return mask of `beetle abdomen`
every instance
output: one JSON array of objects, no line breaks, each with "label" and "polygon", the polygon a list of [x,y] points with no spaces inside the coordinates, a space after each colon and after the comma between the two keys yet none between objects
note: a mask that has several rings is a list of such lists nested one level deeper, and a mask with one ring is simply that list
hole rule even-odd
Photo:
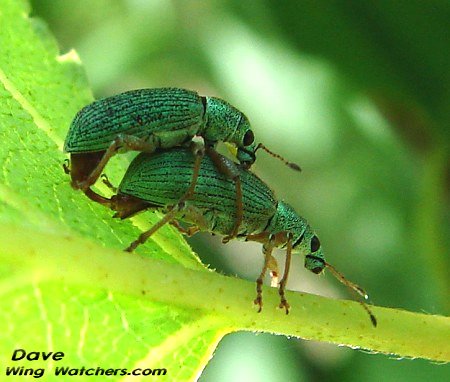
[{"label": "beetle abdomen", "polygon": [[[194,157],[189,149],[181,148],[174,149],[150,155],[143,153],[137,156],[128,169],[119,188],[119,193],[135,196],[152,204],[163,207],[175,205],[189,187],[192,177],[194,165]],[[210,158],[206,155],[202,160],[198,178],[193,197],[186,202],[209,218],[210,224],[208,230],[221,234],[229,234],[233,228],[236,217],[236,187],[234,182],[219,172]],[[262,231],[276,211],[276,200],[271,190],[260,179],[250,172],[242,170],[240,175],[242,188],[244,210],[240,233],[248,233],[258,231]]]},{"label": "beetle abdomen", "polygon": [[[100,151],[107,149],[113,140],[120,134],[131,135],[142,138],[158,132],[168,132],[178,130],[191,133],[201,128],[204,123],[204,108],[201,97],[195,92],[183,89],[173,88],[161,88],[157,89],[143,89],[133,90],[110,97],[98,100],[86,106],[78,112],[71,124],[65,143],[64,151],[71,153]],[[180,134],[180,144],[185,137],[185,134]]]}]

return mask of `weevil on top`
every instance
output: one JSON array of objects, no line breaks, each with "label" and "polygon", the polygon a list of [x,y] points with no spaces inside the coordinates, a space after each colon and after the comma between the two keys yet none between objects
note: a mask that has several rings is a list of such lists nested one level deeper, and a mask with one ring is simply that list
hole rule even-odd
[{"label": "weevil on top", "polygon": [[[248,118],[240,111],[221,98],[200,96],[197,92],[179,88],[134,89],[133,90],[95,101],[80,110],[72,122],[65,141],[64,150],[70,154],[70,165],[64,164],[65,171],[71,175],[71,184],[74,189],[80,189],[92,200],[108,206],[108,200],[90,188],[96,182],[110,158],[117,153],[132,150],[152,153],[160,149],[167,149],[188,143],[196,136],[201,136],[209,149],[214,148],[219,141],[227,142],[237,146],[237,158],[243,168],[249,168],[254,163],[256,150],[262,149],[284,162],[293,169],[300,171],[299,166],[286,160],[270,151],[262,144],[256,144]],[[239,172],[234,164],[224,163],[213,151],[209,150],[218,169],[235,182],[236,191],[236,205],[237,213],[234,231],[223,241],[228,240],[236,235],[242,218],[242,201],[239,177]]]},{"label": "weevil on top", "polygon": [[[230,235],[236,217],[234,187],[233,181],[219,171],[209,155],[203,156],[202,150],[193,150],[186,148],[174,148],[169,151],[158,152],[152,156],[142,152],[131,163],[115,195],[110,199],[110,207],[116,211],[115,217],[124,219],[147,209],[161,210],[166,213],[162,219],[147,231],[142,233],[126,250],[131,252],[166,223],[172,224],[185,234],[191,235],[199,231],[205,231],[221,235]],[[367,299],[367,296],[363,289],[348,280],[325,260],[319,239],[306,220],[302,217],[287,203],[277,200],[273,192],[264,182],[251,172],[239,167],[239,175],[242,187],[243,215],[237,238],[246,241],[255,241],[263,244],[264,265],[257,282],[255,304],[262,310],[262,283],[268,269],[272,279],[272,286],[279,285],[280,307],[289,313],[289,304],[285,297],[285,290],[290,268],[291,255],[297,253],[305,255],[305,268],[318,275],[326,268],[353,292]],[[273,248],[286,249],[286,260],[282,279],[278,282],[279,271],[276,259],[272,256]],[[359,301],[370,317],[372,324],[376,327],[376,318],[364,301]],[[187,223],[187,228],[180,225],[179,221]],[[223,162],[231,161],[227,158],[220,157]]]}]

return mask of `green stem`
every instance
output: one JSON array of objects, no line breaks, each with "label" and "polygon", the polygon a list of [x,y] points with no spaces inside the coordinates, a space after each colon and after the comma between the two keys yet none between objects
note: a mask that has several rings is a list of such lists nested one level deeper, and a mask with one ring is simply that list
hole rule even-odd
[{"label": "green stem", "polygon": [[378,327],[372,327],[369,318],[358,303],[321,297],[304,293],[288,292],[287,297],[292,307],[290,315],[285,315],[283,310],[275,309],[279,302],[279,296],[274,288],[264,287],[264,310],[258,314],[252,304],[255,294],[255,283],[220,275],[212,271],[199,271],[187,269],[182,266],[102,247],[88,240],[71,235],[63,235],[52,232],[26,231],[25,227],[4,226],[0,232],[0,258],[3,264],[9,264],[13,271],[22,272],[31,269],[34,279],[29,281],[43,282],[52,280],[81,285],[92,285],[141,298],[208,312],[223,324],[224,333],[239,330],[262,331],[345,345],[403,357],[418,357],[438,361],[450,361],[450,318],[416,313],[381,307],[371,307],[378,320]]},{"label": "green stem", "polygon": [[448,154],[449,144],[437,143],[424,157],[423,172],[421,178],[421,187],[419,191],[419,201],[417,205],[416,216],[416,232],[413,236],[417,243],[418,253],[423,256],[438,291],[438,295],[443,296],[440,305],[448,312],[450,308],[448,297],[450,290],[449,282],[450,278],[448,260],[448,255],[446,254],[445,233],[447,226],[445,222],[446,204],[445,198],[446,186],[446,174],[449,156]]}]

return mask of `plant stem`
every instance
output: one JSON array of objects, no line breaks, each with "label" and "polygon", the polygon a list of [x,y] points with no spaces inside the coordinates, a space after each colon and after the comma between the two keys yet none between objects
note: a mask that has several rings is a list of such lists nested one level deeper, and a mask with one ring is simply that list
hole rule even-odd
[{"label": "plant stem", "polygon": [[200,271],[187,269],[182,266],[102,247],[88,240],[69,234],[63,235],[52,232],[41,232],[28,227],[29,233],[26,228],[5,225],[0,232],[0,258],[3,264],[9,264],[13,271],[22,272],[27,268],[31,270],[35,283],[53,280],[85,286],[95,286],[145,299],[207,312],[222,323],[224,332],[240,330],[262,331],[362,348],[377,352],[396,355],[400,357],[417,357],[438,361],[450,361],[450,318],[409,312],[401,310],[379,307],[371,307],[378,320],[378,327],[372,327],[369,318],[357,302],[337,300],[298,292],[288,292],[286,296],[292,307],[289,315],[284,314],[284,310],[277,309],[279,298],[276,288],[264,288],[264,309],[259,315],[252,305],[255,294],[255,283],[231,277],[222,276],[210,270]]}]

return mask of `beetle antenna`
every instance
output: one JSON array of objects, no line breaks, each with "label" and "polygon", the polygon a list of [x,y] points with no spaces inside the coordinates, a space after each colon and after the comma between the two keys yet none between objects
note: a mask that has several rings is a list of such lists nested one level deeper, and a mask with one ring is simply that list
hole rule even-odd
[{"label": "beetle antenna", "polygon": [[259,143],[256,148],[255,151],[255,152],[260,148],[267,152],[270,155],[280,160],[292,169],[297,171],[301,171],[301,167],[296,164],[288,161],[280,155],[275,153],[270,150],[264,145],[261,143]]},{"label": "beetle antenna", "polygon": [[332,274],[354,294],[356,295],[358,301],[369,315],[371,321],[373,326],[375,327],[377,326],[377,322],[376,318],[366,303],[359,298],[360,296],[366,300],[368,299],[368,295],[361,287],[345,278],[342,273],[338,272],[333,266],[326,262],[325,261],[325,266],[329,269]]}]

